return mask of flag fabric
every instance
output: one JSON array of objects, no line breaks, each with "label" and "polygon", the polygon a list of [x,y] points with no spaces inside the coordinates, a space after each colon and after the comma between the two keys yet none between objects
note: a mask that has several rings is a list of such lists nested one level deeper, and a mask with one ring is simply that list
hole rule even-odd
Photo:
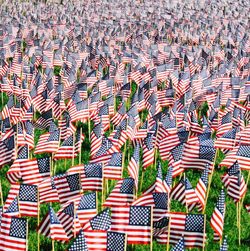
[{"label": "flag fabric", "polygon": [[164,231],[161,231],[159,235],[155,237],[160,244],[166,244],[169,237],[169,239],[170,244],[172,244],[176,245],[181,238],[183,237],[184,238],[184,242],[185,248],[189,248],[194,247],[202,248],[204,240],[206,237],[204,231],[205,218],[204,215],[200,214],[193,214],[177,213],[173,212],[166,215],[170,218],[170,232],[169,230],[170,235],[168,238],[168,228],[164,228]]},{"label": "flag fabric", "polygon": [[221,192],[211,218],[210,224],[214,231],[214,240],[222,239],[223,233],[224,224],[225,210],[225,194],[223,190],[221,190]]},{"label": "flag fabric", "polygon": [[0,250],[3,251],[13,251],[19,249],[17,250],[23,251],[27,250],[27,246],[28,244],[27,240],[28,234],[28,226],[27,219],[23,218],[12,217],[7,214],[2,213],[1,217],[1,221],[0,236],[1,243]]},{"label": "flag fabric", "polygon": [[140,153],[140,147],[138,143],[137,143],[134,149],[134,151],[133,155],[128,164],[128,172],[131,178],[133,178],[135,183],[135,189],[138,190],[139,173],[139,169]]},{"label": "flag fabric", "polygon": [[55,177],[54,180],[54,184],[58,193],[58,196],[61,204],[63,204],[69,200],[73,199],[78,196],[79,196],[82,188],[81,185],[81,181],[79,172],[74,174],[63,174]]},{"label": "flag fabric", "polygon": [[151,207],[147,206],[125,206],[121,207],[113,207],[111,211],[112,212],[111,217],[111,231],[118,232],[122,232],[127,234],[128,244],[146,244],[150,243],[151,239],[151,232],[152,222],[151,218],[152,216],[152,212]]},{"label": "flag fabric", "polygon": [[61,223],[55,213],[52,207],[49,207],[49,211],[46,215],[41,222],[38,227],[38,232],[43,235],[52,239],[52,240],[56,240],[62,242],[67,242],[69,239]]},{"label": "flag fabric", "polygon": [[76,251],[80,250],[84,251],[88,251],[88,247],[87,244],[86,239],[82,230],[81,230],[74,241],[71,245],[68,250],[71,251]]},{"label": "flag fabric", "polygon": [[36,185],[34,185],[20,184],[18,200],[19,208],[21,217],[22,216],[37,217],[38,213],[38,206],[39,208],[38,201],[39,200],[38,193],[38,189]]},{"label": "flag fabric", "polygon": [[111,192],[106,200],[103,205],[105,207],[111,207],[116,206],[127,205],[133,202],[134,198],[134,180],[131,178],[126,178],[117,182],[116,186],[114,188]]},{"label": "flag fabric", "polygon": [[222,244],[221,245],[219,251],[227,251],[228,249],[227,238],[225,237]]},{"label": "flag fabric", "polygon": [[29,160],[21,161],[23,162],[19,163],[21,174],[21,176],[23,180],[26,184],[31,184],[35,185],[50,177],[50,158],[48,157],[43,157],[45,158],[40,158]]},{"label": "flag fabric", "polygon": [[93,193],[88,193],[81,196],[78,201],[77,203],[77,207],[76,212],[81,225],[82,226],[83,226],[92,218],[97,214],[97,196],[96,192],[91,192]]},{"label": "flag fabric", "polygon": [[126,241],[126,235],[127,234],[123,233],[109,231],[107,233],[107,251],[126,251],[127,244]]},{"label": "flag fabric", "polygon": [[185,249],[184,238],[182,237],[178,242],[173,249],[170,250],[172,251],[184,251]]}]

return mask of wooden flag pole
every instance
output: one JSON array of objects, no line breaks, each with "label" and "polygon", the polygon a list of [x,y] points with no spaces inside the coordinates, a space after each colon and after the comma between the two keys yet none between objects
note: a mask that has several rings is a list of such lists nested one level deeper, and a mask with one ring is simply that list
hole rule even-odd
[{"label": "wooden flag pole", "polygon": [[[37,193],[38,207],[37,223],[37,227],[39,226],[40,222],[40,205],[39,190]],[[37,235],[37,250],[40,251],[40,234],[38,230]]]},{"label": "wooden flag pole", "polygon": [[82,154],[82,143],[81,139],[82,133],[82,126],[80,129],[80,145],[79,158],[79,164],[81,164]]},{"label": "wooden flag pole", "polygon": [[204,223],[203,234],[203,238],[202,251],[205,251],[206,239],[206,214],[204,214]]},{"label": "wooden flag pole", "polygon": [[96,197],[96,204],[97,214],[98,212],[98,193],[99,192],[95,191]]},{"label": "wooden flag pole", "polygon": [[[188,207],[186,197],[186,184],[185,187],[185,203],[186,213],[188,213]],[[184,182],[186,182],[186,176],[184,172]]]},{"label": "wooden flag pole", "polygon": [[125,238],[124,251],[127,251],[127,234],[125,232]]},{"label": "wooden flag pole", "polygon": [[239,247],[241,244],[241,226],[240,217],[241,219],[240,214],[240,199],[238,203],[237,202],[238,206],[238,233],[239,237],[238,235],[239,241]]},{"label": "wooden flag pole", "polygon": [[237,202],[236,205],[236,212],[237,224],[237,228],[239,228],[239,202]]},{"label": "wooden flag pole", "polygon": [[74,206],[74,214],[73,227],[73,235],[75,239],[76,237],[76,226],[75,222],[76,216],[76,208],[75,201],[73,202]]},{"label": "wooden flag pole", "polygon": [[26,227],[26,251],[30,250],[28,248],[28,220],[27,218]]},{"label": "wooden flag pole", "polygon": [[88,97],[88,115],[89,113],[88,120],[88,127],[89,141],[91,141],[91,134],[90,136],[91,132],[91,128],[90,117],[90,109],[89,105],[90,106],[89,102],[90,102]]},{"label": "wooden flag pole", "polygon": [[204,207],[202,213],[204,214],[206,207],[207,201],[209,194],[211,184],[214,170],[215,166],[215,164],[218,152],[218,149],[216,149],[214,160],[211,173],[209,177],[208,186],[207,193],[206,195]]},{"label": "wooden flag pole", "polygon": [[75,147],[75,134],[73,134],[73,146],[72,159],[72,166],[74,166],[74,161]]},{"label": "wooden flag pole", "polygon": [[53,176],[53,166],[52,155],[50,158],[50,170],[51,168],[50,173],[51,171],[51,176]]},{"label": "wooden flag pole", "polygon": [[143,180],[144,172],[143,167],[142,170],[142,174],[141,179],[140,190],[141,192]]},{"label": "wooden flag pole", "polygon": [[52,251],[55,251],[54,242],[53,238],[52,241]]},{"label": "wooden flag pole", "polygon": [[170,246],[169,241],[170,243],[170,237],[171,223],[171,213],[169,208],[168,212],[169,210],[169,217],[168,228],[167,235],[168,233],[167,240],[167,244],[166,251],[169,251]]},{"label": "wooden flag pole", "polygon": [[153,251],[153,206],[151,206],[151,236],[150,247],[150,251]]},{"label": "wooden flag pole", "polygon": [[1,201],[1,205],[2,207],[4,202],[3,201],[3,196],[2,187],[2,183],[0,179],[0,191]]}]

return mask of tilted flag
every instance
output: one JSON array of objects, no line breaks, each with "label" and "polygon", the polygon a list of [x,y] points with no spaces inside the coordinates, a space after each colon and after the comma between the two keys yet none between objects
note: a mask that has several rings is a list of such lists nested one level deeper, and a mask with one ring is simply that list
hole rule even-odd
[{"label": "tilted flag", "polygon": [[68,250],[69,251],[80,251],[78,250],[85,251],[89,251],[84,233],[81,229],[80,231],[76,238],[71,245]]},{"label": "tilted flag", "polygon": [[[159,235],[156,236],[157,241],[161,244],[166,244],[169,238],[169,243],[176,245],[181,238],[184,237],[184,242],[185,248],[194,248],[192,247],[202,248],[204,240],[206,237],[204,230],[205,219],[204,215],[200,214],[189,214],[172,212],[167,214],[170,220],[169,227],[164,228],[164,231],[161,231]],[[167,235],[170,234],[170,236]]]},{"label": "tilted flag", "polygon": [[75,173],[73,174],[64,174],[57,176],[54,177],[54,182],[56,189],[58,193],[59,199],[61,204],[66,203],[66,202],[75,198],[80,195],[81,189],[81,182],[80,175],[79,173]]},{"label": "tilted flag", "polygon": [[116,186],[114,188],[111,192],[106,200],[103,205],[105,207],[109,207],[125,205],[132,203],[134,199],[134,179],[132,178],[126,178],[117,182]]},{"label": "tilted flag", "polygon": [[214,240],[217,240],[222,239],[223,233],[224,224],[225,210],[225,194],[223,189],[222,189],[219,197],[215,208],[212,215],[211,219],[210,224],[214,231]]},{"label": "tilted flag", "polygon": [[77,213],[81,225],[83,226],[92,218],[97,214],[97,194],[96,192],[92,192],[92,193],[85,194],[81,196],[77,204],[76,214]]},{"label": "tilted flag", "polygon": [[38,232],[43,235],[57,241],[63,242],[67,242],[69,239],[61,223],[55,213],[52,207],[49,207],[49,211],[46,215],[41,222],[38,227]]},{"label": "tilted flag", "polygon": [[0,249],[2,251],[16,251],[18,246],[18,250],[22,251],[26,251],[28,243],[27,244],[28,230],[28,220],[23,218],[20,218],[12,217],[8,215],[3,213],[1,216],[0,241],[1,242]]},{"label": "tilted flag", "polygon": [[123,233],[109,231],[107,233],[107,251],[126,251],[127,249],[127,242],[126,235],[127,234]]},{"label": "tilted flag", "polygon": [[111,226],[111,231],[118,232],[122,232],[127,234],[128,244],[148,244],[151,242],[151,238],[152,218],[152,212],[151,207],[147,206],[124,206],[122,207],[114,207],[111,209],[112,213],[111,220],[112,225]]},{"label": "tilted flag", "polygon": [[133,155],[128,164],[128,172],[131,178],[132,177],[134,179],[135,185],[135,189],[138,190],[139,171],[140,152],[140,147],[138,143],[137,143],[134,149],[134,151]]}]

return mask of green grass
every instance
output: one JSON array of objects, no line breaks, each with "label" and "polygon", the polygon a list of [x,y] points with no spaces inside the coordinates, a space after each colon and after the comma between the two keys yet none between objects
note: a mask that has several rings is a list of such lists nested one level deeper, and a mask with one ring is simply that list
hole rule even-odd
[{"label": "green grass", "polygon": [[[243,251],[250,250],[250,216],[244,207],[241,212],[241,246],[239,246],[238,233],[238,229],[236,225],[236,208],[235,204],[231,199],[227,197],[226,202],[226,209],[224,229],[224,233],[228,238],[229,250],[238,250]],[[209,224],[210,219],[220,192],[222,187],[221,176],[225,172],[225,168],[218,169],[218,165],[224,157],[223,153],[219,150],[216,160],[216,166],[212,181],[206,209],[206,231],[208,237],[206,247],[206,251],[219,250],[219,243],[213,242],[213,231]],[[77,126],[81,126],[86,137],[82,145],[82,154],[80,160],[78,155],[73,164],[88,163],[90,156],[90,145],[88,131],[88,125],[80,123]],[[154,166],[149,167],[144,174],[142,185],[140,188],[140,182],[142,175],[142,161],[140,161],[139,195],[155,181],[156,175],[156,170]],[[37,244],[38,236],[36,231],[37,225],[37,218],[29,218],[29,242],[28,240],[29,250],[33,251],[37,250]],[[10,166],[6,165],[0,170],[0,176],[2,184],[3,196],[4,200],[6,199],[10,186],[10,185],[5,177],[9,167]],[[56,169],[56,174],[62,173],[71,167],[71,160],[60,160],[55,163]],[[125,167],[123,171],[123,177],[128,177],[128,172],[127,167],[129,160],[133,153],[133,149],[131,145],[128,141],[125,156]],[[189,170],[185,172],[194,187],[196,185],[200,176],[200,172]],[[40,250],[51,250],[51,246],[52,244],[50,239],[40,235]],[[185,207],[176,201],[171,201],[171,210],[178,212],[185,212]],[[149,250],[149,245],[129,245],[128,250],[138,251],[141,250]],[[48,210],[48,204],[42,204],[40,208],[40,221],[45,216]],[[55,242],[55,250],[66,250],[69,246],[69,244],[62,244],[58,242]],[[153,250],[161,251],[166,250],[166,245],[160,245],[154,241]],[[163,174],[166,175],[168,167],[168,162],[160,159],[159,155],[157,155],[162,164]],[[37,143],[40,135],[46,131],[35,129],[35,143]],[[108,181],[109,192],[112,190],[116,183],[116,181]],[[147,110],[140,113],[141,120],[144,121],[147,115]],[[56,212],[61,206],[57,203],[51,203]],[[246,203],[250,203],[250,195],[248,191],[244,201]],[[101,210],[101,193],[98,194],[99,202],[98,209]],[[7,98],[4,93],[4,104],[0,103],[0,107],[2,110],[3,105],[7,103]],[[32,151],[32,157],[40,157],[45,155],[35,155]],[[243,170],[243,175],[247,180],[247,172]],[[179,181],[179,176],[172,181],[175,183]],[[200,112],[206,115],[206,108]],[[199,250],[194,248],[189,250]],[[93,124],[91,124],[91,128],[93,128]]]}]

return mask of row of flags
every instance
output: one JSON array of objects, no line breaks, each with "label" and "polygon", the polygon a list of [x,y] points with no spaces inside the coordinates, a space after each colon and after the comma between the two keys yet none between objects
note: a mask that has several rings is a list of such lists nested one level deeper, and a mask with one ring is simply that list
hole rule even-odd
[{"label": "row of flags", "polygon": [[[40,234],[52,239],[52,251],[55,241],[66,243],[68,250],[111,251],[127,250],[127,244],[149,244],[152,251],[154,241],[167,246],[167,250],[181,251],[193,247],[204,249],[208,241],[207,228],[212,227],[215,241],[220,241],[220,251],[228,250],[224,223],[226,212],[226,197],[237,205],[239,219],[242,210],[250,211],[250,207],[245,200],[250,173],[249,113],[250,109],[249,96],[250,92],[249,65],[250,41],[245,20],[249,7],[242,3],[207,1],[179,1],[169,2],[134,1],[69,2],[61,4],[23,2],[3,3],[0,9],[1,15],[0,38],[0,89],[1,93],[0,140],[0,168],[7,167],[6,177],[1,178],[11,184],[7,196],[0,185],[1,204],[0,211],[0,251],[28,250],[28,237],[31,230],[27,217],[37,217],[38,251],[40,247]],[[224,156],[218,167],[226,171],[221,178],[221,189],[211,217],[207,216],[206,209],[213,176],[217,169],[219,154]],[[143,192],[144,182],[156,168],[156,179]],[[171,201],[179,201],[183,206],[185,212],[176,212],[171,209]],[[188,177],[187,170],[200,175],[197,184]],[[47,205],[47,213],[40,219],[42,203]],[[246,181],[243,172],[249,172]],[[241,231],[238,221],[239,239]],[[66,160],[71,160],[70,168]],[[55,203],[61,207],[55,209]]]}]

